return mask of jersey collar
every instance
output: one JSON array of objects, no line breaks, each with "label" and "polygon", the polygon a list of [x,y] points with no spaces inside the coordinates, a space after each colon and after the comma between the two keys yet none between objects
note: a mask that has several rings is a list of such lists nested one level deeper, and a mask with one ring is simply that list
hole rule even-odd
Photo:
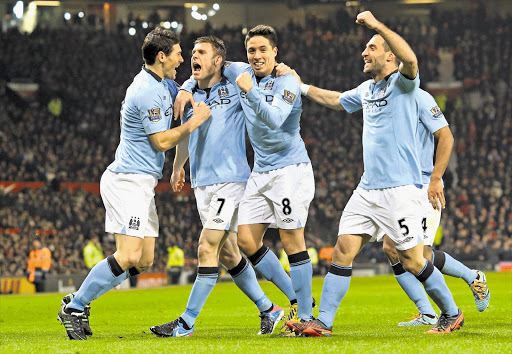
[{"label": "jersey collar", "polygon": [[159,82],[160,82],[164,79],[161,78],[155,73],[151,70],[149,69],[144,65],[143,64],[142,69],[148,73]]},{"label": "jersey collar", "polygon": [[255,75],[257,83],[259,84],[262,81],[266,79],[275,78],[277,75],[275,67],[272,72],[268,75],[265,77],[259,77]]}]

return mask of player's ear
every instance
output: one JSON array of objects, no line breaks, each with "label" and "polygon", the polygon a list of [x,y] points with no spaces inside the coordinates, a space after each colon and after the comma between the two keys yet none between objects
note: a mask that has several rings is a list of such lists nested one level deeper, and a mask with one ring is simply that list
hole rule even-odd
[{"label": "player's ear", "polygon": [[396,60],[396,55],[395,57],[394,53],[390,52],[390,54],[388,56],[387,61],[390,62],[395,62]]},{"label": "player's ear", "polygon": [[219,54],[218,56],[216,56],[214,63],[216,65],[220,65],[218,66],[222,65],[222,58]]},{"label": "player's ear", "polygon": [[273,48],[274,56],[277,56],[278,49],[277,46]]},{"label": "player's ear", "polygon": [[159,51],[157,54],[156,60],[160,63],[163,63],[164,61],[165,53],[163,51]]}]

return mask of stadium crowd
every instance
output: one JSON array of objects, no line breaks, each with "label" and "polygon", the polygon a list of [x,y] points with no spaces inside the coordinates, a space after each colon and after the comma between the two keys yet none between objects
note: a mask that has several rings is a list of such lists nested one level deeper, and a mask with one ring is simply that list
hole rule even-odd
[{"label": "stadium crowd", "polygon": [[[98,182],[104,170],[113,159],[119,136],[119,109],[125,90],[142,64],[139,47],[144,35],[140,30],[135,37],[124,33],[110,34],[78,26],[65,29],[36,29],[30,36],[13,31],[0,34],[0,66],[0,169],[0,181],[45,181],[47,186],[36,190],[26,189],[16,193],[3,191],[0,200],[0,262],[2,275],[24,275],[32,238],[40,229],[44,245],[50,248],[53,258],[52,273],[87,272],[81,251],[91,235],[101,235],[105,256],[114,250],[112,237],[104,234],[104,210],[100,196],[79,191],[75,193],[59,189],[59,182]],[[407,39],[419,58],[422,85],[448,77],[465,82],[459,96],[447,99],[441,106],[455,136],[455,146],[446,181],[447,208],[443,212],[443,249],[462,261],[512,261],[512,209],[510,201],[512,166],[509,162],[512,157],[512,71],[510,61],[498,59],[512,57],[512,19],[475,11],[464,16],[433,12],[429,20],[397,18],[386,21]],[[316,195],[311,205],[306,234],[309,245],[317,248],[334,245],[340,214],[362,175],[361,116],[332,111],[303,99],[302,132],[315,171]],[[340,11],[335,20],[324,20],[308,14],[306,29],[293,23],[278,29],[279,60],[296,69],[304,81],[321,87],[342,91],[352,88],[365,79],[360,54],[371,34],[353,23],[346,13]],[[155,251],[154,271],[165,271],[168,246],[178,245],[184,249],[189,264],[193,267],[201,228],[193,195],[157,192],[157,206],[160,216],[160,234]],[[189,55],[194,38],[204,34],[215,34],[226,42],[230,60],[245,61],[241,28],[213,28],[207,25],[203,33],[187,33],[185,28],[181,35],[185,62],[178,70],[178,84],[187,79],[190,73]],[[39,83],[38,95],[29,104],[20,98],[5,85],[19,78]],[[355,259],[359,262],[386,262],[380,244],[373,244]],[[169,180],[174,152],[170,150],[164,170],[163,184]],[[454,69],[448,72],[444,55],[451,60]],[[275,248],[278,243],[274,237],[265,241]],[[7,228],[20,228],[20,233],[6,233]]]}]

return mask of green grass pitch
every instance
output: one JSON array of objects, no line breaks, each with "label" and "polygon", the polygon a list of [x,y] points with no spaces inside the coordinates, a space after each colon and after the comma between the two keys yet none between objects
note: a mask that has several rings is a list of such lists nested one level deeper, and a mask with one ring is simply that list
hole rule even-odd
[{"label": "green grass pitch", "polygon": [[[274,335],[262,337],[256,335],[259,329],[258,309],[231,283],[219,283],[214,289],[197,321],[194,336],[189,338],[157,338],[149,330],[150,326],[167,322],[179,316],[185,307],[191,286],[182,286],[143,290],[111,291],[93,303],[90,320],[94,335],[87,341],[68,341],[64,328],[56,319],[62,294],[24,295],[10,295],[0,297],[0,353],[20,352],[27,353],[98,353],[102,352],[143,353],[153,352],[164,353],[355,353],[512,353],[512,274],[488,273],[487,277],[492,296],[489,308],[483,313],[477,312],[471,292],[462,279],[446,278],[458,305],[465,313],[465,324],[461,331],[444,335],[429,335],[423,334],[427,327],[397,327],[397,323],[406,319],[415,309],[392,276],[383,276],[352,279],[351,286],[338,311],[334,326],[333,338],[281,338]],[[287,300],[271,283],[263,282],[262,286],[271,300],[283,307]],[[313,280],[313,295],[320,301],[323,279],[319,278]]]}]

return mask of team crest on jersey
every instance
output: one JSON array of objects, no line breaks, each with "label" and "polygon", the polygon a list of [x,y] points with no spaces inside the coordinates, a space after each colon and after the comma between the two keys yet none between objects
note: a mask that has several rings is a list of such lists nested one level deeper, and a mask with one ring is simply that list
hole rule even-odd
[{"label": "team crest on jersey", "polygon": [[229,94],[228,88],[225,86],[224,86],[220,88],[219,87],[218,92],[219,98],[223,98],[228,96]]},{"label": "team crest on jersey", "polygon": [[296,95],[291,92],[287,90],[284,90],[284,95],[282,97],[285,102],[291,105],[292,105],[296,97]]},{"label": "team crest on jersey", "polygon": [[386,86],[380,90],[378,97],[380,98],[384,97],[386,92],[387,86]]},{"label": "team crest on jersey", "polygon": [[274,85],[274,80],[272,80],[268,81],[265,85],[264,90],[272,90]]},{"label": "team crest on jersey", "polygon": [[436,107],[431,108],[430,111],[435,119],[439,118],[443,116],[443,114],[441,110],[438,106],[434,106]]},{"label": "team crest on jersey", "polygon": [[152,108],[148,110],[150,122],[158,122],[162,118],[160,110],[160,108]]},{"label": "team crest on jersey", "polygon": [[129,229],[139,230],[140,224],[140,218],[138,217],[133,216],[130,218],[129,225]]}]

